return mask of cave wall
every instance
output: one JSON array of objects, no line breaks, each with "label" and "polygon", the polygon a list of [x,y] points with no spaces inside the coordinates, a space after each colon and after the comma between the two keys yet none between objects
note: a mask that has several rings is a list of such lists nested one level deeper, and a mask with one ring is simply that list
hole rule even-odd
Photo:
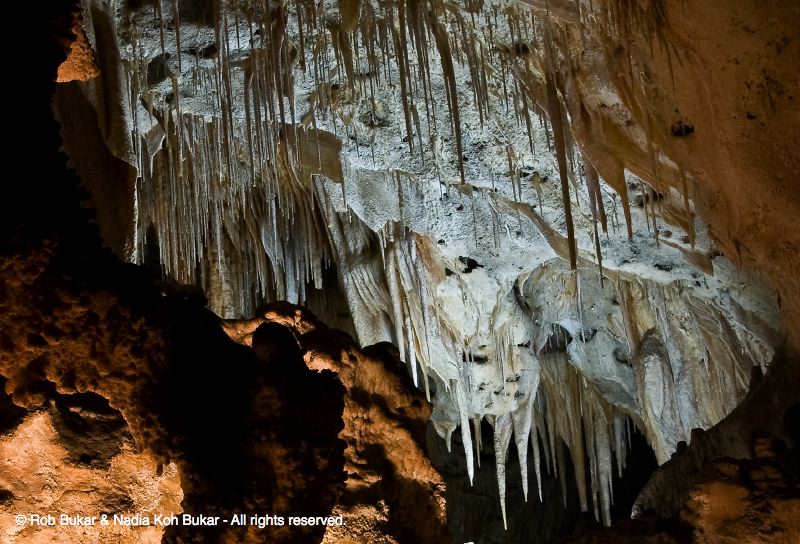
[{"label": "cave wall", "polygon": [[[555,33],[563,59],[558,71],[577,141],[601,173],[613,171],[615,160],[642,177],[656,190],[681,189],[681,175],[687,178],[695,213],[709,225],[711,234],[720,251],[734,261],[741,270],[765,276],[781,293],[781,307],[796,349],[798,329],[797,274],[793,273],[800,253],[798,226],[800,159],[796,150],[800,139],[797,65],[800,53],[796,30],[800,21],[798,6],[783,2],[709,2],[688,5],[681,1],[655,0],[645,2],[597,3],[593,12],[585,3],[552,2],[551,13],[564,33]],[[541,15],[547,12],[546,3],[528,1]]]}]

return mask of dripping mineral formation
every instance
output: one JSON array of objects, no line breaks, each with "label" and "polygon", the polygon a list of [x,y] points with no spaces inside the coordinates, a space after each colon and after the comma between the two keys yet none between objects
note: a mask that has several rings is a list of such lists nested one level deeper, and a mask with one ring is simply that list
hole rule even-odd
[{"label": "dripping mineral formation", "polygon": [[[554,494],[570,517],[572,506],[604,525],[633,513],[644,517],[630,531],[643,531],[650,510],[681,525],[670,537],[727,538],[718,505],[728,493],[776,512],[739,528],[756,542],[771,523],[777,539],[797,534],[786,512],[797,510],[797,436],[788,431],[797,420],[800,334],[799,111],[800,7],[714,0],[700,5],[670,0],[395,1],[345,0],[314,2],[85,0],[62,24],[74,33],[53,100],[65,151],[89,194],[102,241],[116,256],[156,275],[165,294],[197,302],[204,295],[234,346],[206,316],[191,322],[213,331],[221,350],[249,361],[240,377],[258,380],[238,402],[242,437],[265,444],[242,453],[247,462],[273,464],[295,446],[332,472],[305,486],[329,486],[317,506],[354,516],[362,533],[307,533],[328,542],[446,541],[444,496],[452,538],[480,541],[458,528],[478,512],[456,513],[454,489],[482,490],[482,470],[494,470],[493,498],[510,540],[532,539],[521,520],[534,501],[548,513]],[[153,349],[121,351],[137,371],[107,368],[90,379],[65,367],[43,347],[59,343],[51,330],[27,314],[20,322],[44,328],[27,339],[30,377],[5,360],[0,368],[15,402],[31,409],[54,396],[94,392],[122,413],[136,443],[152,449],[159,463],[177,460],[186,512],[198,516],[220,483],[203,480],[209,459],[186,457],[179,444],[194,426],[152,430],[147,406],[117,374],[131,371],[158,383],[181,341],[136,323],[130,334]],[[308,380],[334,416],[317,444],[282,444],[281,415],[302,407],[289,391],[302,391],[297,380]],[[615,489],[639,461],[639,442],[659,467],[641,491]],[[33,285],[38,264],[56,250],[37,248],[5,266]],[[740,493],[740,479],[759,479],[764,470],[774,476],[775,502]],[[420,450],[419,422],[427,418],[438,439],[429,435],[432,463]],[[249,487],[246,501],[298,504],[308,497],[268,497]],[[463,464],[460,487],[445,475],[451,448]],[[409,375],[378,379],[396,355]],[[639,495],[629,512],[615,514],[616,498]],[[289,489],[302,475],[275,474],[278,489]],[[56,384],[50,397],[24,380]],[[55,425],[29,414],[20,427]],[[73,348],[90,357],[108,343]],[[299,363],[291,371],[274,365],[279,358]],[[482,543],[504,538],[500,530],[480,536]],[[327,327],[349,332],[360,349]],[[231,499],[218,507],[227,514],[237,505]]]}]

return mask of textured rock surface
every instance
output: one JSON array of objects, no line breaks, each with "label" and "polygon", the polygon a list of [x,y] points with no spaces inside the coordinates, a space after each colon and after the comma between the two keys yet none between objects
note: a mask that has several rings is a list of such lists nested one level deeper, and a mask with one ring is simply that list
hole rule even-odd
[{"label": "textured rock surface", "polygon": [[[18,544],[43,542],[132,543],[161,543],[164,530],[163,526],[129,527],[111,524],[101,527],[99,514],[131,516],[137,514],[149,516],[180,514],[183,494],[176,464],[161,465],[147,452],[137,452],[120,414],[106,407],[96,408],[97,402],[74,401],[67,395],[48,409],[31,413],[11,431],[0,437],[0,527],[3,543]],[[98,516],[93,525],[45,527],[15,523],[15,516],[20,514]]]},{"label": "textured rock surface", "polygon": [[[762,431],[749,443],[752,449],[752,459],[742,460],[721,457],[698,464],[696,478],[678,515],[667,521],[649,515],[622,523],[611,529],[600,530],[582,527],[572,536],[559,541],[566,543],[586,543],[637,542],[669,544],[687,542],[724,544],[731,543],[757,543],[766,542],[784,544],[796,542],[800,531],[798,524],[800,504],[798,452],[797,448],[789,449],[783,441],[772,439]],[[786,416],[794,422],[800,413],[796,407]]]},{"label": "textured rock surface", "polygon": [[[0,534],[41,541],[103,541],[103,533],[83,534],[20,531],[12,515],[24,507],[131,510],[129,502],[110,500],[128,493],[136,506],[148,508],[160,500],[165,510],[207,514],[285,509],[298,513],[341,513],[339,499],[345,495],[345,442],[339,438],[346,390],[334,373],[308,369],[291,329],[274,324],[248,348],[231,342],[195,290],[167,288],[136,267],[121,264],[101,248],[89,212],[81,207],[86,195],[77,189],[77,178],[66,169],[50,107],[57,66],[65,60],[59,33],[68,27],[53,20],[73,20],[69,7],[55,3],[39,6],[30,19],[46,54],[31,59],[38,73],[29,115],[42,121],[36,125],[39,159],[31,165],[31,183],[3,189],[0,240],[0,437],[3,452]],[[271,541],[318,542],[325,536],[320,528],[288,530],[283,534],[172,527],[162,535],[151,531],[111,535],[106,541],[223,542]],[[352,503],[345,505],[357,521],[348,537],[357,542],[393,541],[392,531],[402,531],[409,511],[390,520],[385,511]],[[402,393],[403,382],[391,373],[389,388],[379,388],[368,403],[383,407],[380,392],[413,405],[415,415],[428,413],[419,393]],[[358,468],[365,474],[381,474],[384,466],[376,449]],[[395,435],[402,435],[404,423],[414,427],[412,418],[398,418],[386,407]],[[25,460],[43,468],[38,477],[22,476]],[[429,513],[417,511],[413,526],[426,526]],[[378,362],[392,359],[373,357],[373,378],[380,382]],[[423,467],[421,474],[424,486],[436,474]],[[346,348],[356,357],[364,357],[350,341]],[[381,426],[372,429],[370,439],[379,442]],[[38,491],[39,477],[54,479]],[[414,482],[409,481],[404,489],[413,497]],[[333,351],[329,363],[333,368],[340,353]],[[338,347],[343,338],[333,333],[331,341]],[[408,481],[417,474],[405,464]],[[315,346],[324,350],[324,338],[317,338]],[[405,436],[418,436],[422,431],[406,431]],[[316,404],[304,402],[310,394]]]},{"label": "textured rock surface", "polygon": [[69,53],[66,60],[59,66],[58,70],[57,81],[61,83],[72,81],[83,81],[95,78],[100,75],[96,60],[94,51],[90,45],[84,29],[84,24],[80,17],[75,17],[70,30],[74,35],[74,37],[67,46]]},{"label": "textured rock surface", "polygon": [[324,542],[371,542],[372,535],[394,536],[398,541],[441,542],[448,540],[445,517],[444,483],[424,451],[426,425],[431,409],[421,392],[416,391],[391,345],[373,346],[362,353],[346,335],[330,329],[305,311],[290,305],[272,305],[259,310],[259,317],[246,321],[230,321],[224,325],[226,332],[239,343],[256,346],[258,336],[272,329],[286,327],[293,333],[308,367],[318,371],[334,371],[346,389],[343,416],[344,427],[339,436],[347,443],[345,454],[346,487],[335,510],[354,520],[353,527],[336,527],[326,533]]},{"label": "textured rock surface", "polygon": [[743,543],[772,542],[778,544],[795,542],[800,531],[797,521],[800,517],[800,496],[795,478],[790,479],[778,463],[771,460],[740,461],[729,459],[715,461],[705,470],[704,481],[693,489],[691,499],[681,513],[681,519],[694,528],[695,543],[710,543],[739,542]]},{"label": "textured rock surface", "polygon": [[[596,3],[597,11],[578,13],[576,7],[586,10],[585,1],[574,5],[555,3],[553,13],[564,33],[553,34],[566,40],[557,48],[565,57],[559,68],[576,140],[607,181],[616,161],[644,178],[656,191],[666,194],[682,185],[680,171],[687,175],[697,212],[709,225],[718,248],[739,265],[767,275],[785,300],[782,308],[795,338],[800,327],[796,303],[791,302],[799,291],[794,270],[800,252],[797,211],[800,207],[796,189],[800,164],[796,148],[800,140],[797,72],[793,68],[800,58],[796,30],[800,21],[799,6],[781,3],[768,6],[753,1],[729,2],[713,1],[690,7],[677,0],[663,0],[646,2]],[[546,1],[531,0],[530,4],[544,12]],[[584,43],[581,49],[563,46]]]},{"label": "textured rock surface", "polygon": [[[421,449],[430,405],[411,385],[394,355],[376,349],[363,354],[346,335],[334,332],[293,306],[269,313],[264,323],[250,323],[246,347],[235,345],[222,332],[216,320],[202,308],[202,300],[184,295],[149,298],[146,283],[134,307],[120,300],[116,286],[99,289],[91,282],[78,282],[65,273],[56,247],[8,255],[0,268],[3,289],[2,308],[4,314],[0,374],[13,402],[33,410],[55,398],[53,421],[40,412],[23,419],[9,407],[3,411],[13,432],[3,446],[10,452],[19,448],[21,457],[3,458],[10,466],[19,462],[18,473],[3,471],[2,484],[17,499],[3,508],[3,526],[13,538],[41,537],[13,531],[13,513],[36,507],[55,513],[101,513],[117,508],[98,494],[95,502],[69,502],[81,479],[108,478],[120,487],[136,475],[153,480],[149,487],[128,490],[141,514],[165,501],[165,510],[228,517],[235,513],[322,514],[333,512],[361,520],[337,531],[355,542],[371,542],[370,533],[431,543],[445,541],[443,483]],[[165,542],[199,538],[209,542],[240,542],[268,538],[273,542],[319,542],[325,528],[177,527],[165,530]],[[125,421],[112,410],[87,416],[70,398],[96,397],[102,405],[104,397],[125,416]],[[158,541],[161,532],[95,533],[90,538]],[[20,480],[26,469],[60,482],[58,489],[36,494],[37,480]],[[71,468],[72,462],[106,470],[102,475]],[[169,460],[173,462],[163,478],[150,475]],[[88,427],[85,436],[74,437],[68,429]],[[123,505],[113,512],[124,513],[132,505]],[[371,508],[381,500],[387,511]],[[145,280],[135,274],[127,280]]]}]

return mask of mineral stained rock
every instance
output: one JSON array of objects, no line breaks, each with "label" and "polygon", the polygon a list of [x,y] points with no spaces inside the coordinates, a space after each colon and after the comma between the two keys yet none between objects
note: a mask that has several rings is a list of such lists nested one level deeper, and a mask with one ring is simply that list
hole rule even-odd
[{"label": "mineral stained rock", "polygon": [[[634,520],[624,521],[614,528],[600,531],[589,528],[576,531],[574,535],[559,541],[565,544],[644,543],[676,544],[686,542],[707,544],[762,543],[789,544],[797,541],[800,530],[800,490],[798,486],[799,450],[780,440],[771,439],[764,432],[749,441],[752,459],[737,459],[721,457],[701,463],[698,467],[689,494],[681,505],[679,514],[669,520],[661,519],[651,513]],[[795,424],[799,413],[796,405],[791,416]]]},{"label": "mineral stained rock", "polygon": [[[64,408],[59,400],[46,410],[37,411],[29,415],[12,430],[0,437],[0,494],[3,498],[0,504],[0,534],[3,542],[11,544],[31,544],[56,540],[60,542],[85,542],[95,544],[130,543],[161,543],[165,527],[160,524],[139,527],[113,523],[101,525],[101,514],[112,520],[115,514],[122,520],[143,516],[156,520],[180,513],[183,494],[177,466],[173,463],[163,466],[149,453],[137,451],[128,433],[119,434],[126,424],[117,411],[106,409],[99,413],[92,407],[81,406],[80,402]],[[30,516],[54,517],[53,526],[34,524]],[[19,523],[14,517],[24,515],[24,523]]]}]

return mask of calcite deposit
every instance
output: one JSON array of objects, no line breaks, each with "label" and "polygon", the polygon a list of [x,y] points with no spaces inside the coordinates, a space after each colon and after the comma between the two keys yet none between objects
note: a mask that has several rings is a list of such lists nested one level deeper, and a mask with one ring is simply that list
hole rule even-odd
[{"label": "calcite deposit", "polygon": [[[582,507],[610,523],[611,470],[622,471],[627,433],[633,424],[644,432],[660,463],[696,428],[708,428],[723,419],[745,395],[752,367],[766,371],[786,333],[778,324],[778,296],[759,272],[741,272],[743,249],[731,252],[732,237],[709,230],[696,214],[712,219],[706,168],[680,160],[701,126],[698,112],[678,110],[669,119],[647,101],[660,92],[648,74],[664,61],[674,77],[689,69],[693,49],[674,51],[680,31],[668,17],[677,7],[658,2],[647,4],[482,2],[465,6],[412,1],[396,3],[348,2],[294,5],[246,3],[85,3],[97,22],[87,34],[114,44],[103,52],[121,89],[107,149],[138,171],[135,192],[116,199],[118,208],[134,207],[126,231],[112,233],[118,251],[134,262],[149,263],[177,282],[201,285],[213,310],[225,318],[249,318],[262,301],[284,300],[309,306],[328,322],[352,332],[361,345],[394,342],[415,383],[433,401],[432,423],[446,441],[459,428],[471,479],[478,441],[472,431],[485,417],[494,428],[499,493],[504,504],[505,456],[513,438],[525,467],[529,441],[536,461],[534,474],[520,473],[525,489],[539,481],[542,465],[556,472],[570,454]],[[783,249],[790,257],[798,245],[785,227]],[[791,279],[772,284],[791,291]],[[615,57],[614,44],[629,48]]]}]

